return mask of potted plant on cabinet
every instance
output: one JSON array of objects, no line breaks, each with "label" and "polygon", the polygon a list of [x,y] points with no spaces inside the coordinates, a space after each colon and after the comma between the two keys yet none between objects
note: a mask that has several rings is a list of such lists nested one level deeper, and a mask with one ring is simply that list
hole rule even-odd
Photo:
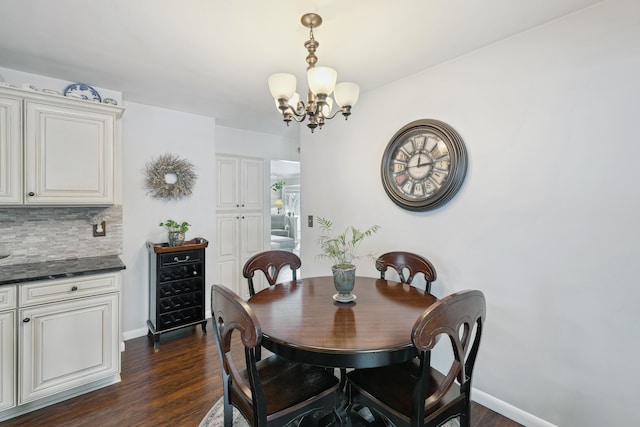
[{"label": "potted plant on cabinet", "polygon": [[[365,238],[371,236],[381,228],[377,224],[363,231],[352,226],[347,227],[341,234],[333,235],[332,227],[333,225],[331,221],[325,218],[318,217],[317,221],[321,230],[319,241],[322,252],[316,257],[329,259],[333,263],[332,268],[334,284],[338,293],[334,296],[334,300],[341,302],[349,302],[355,300],[355,295],[352,294],[355,282],[355,271],[356,267],[354,262],[361,257],[358,253],[359,246]],[[372,253],[367,256],[373,258]]]},{"label": "potted plant on cabinet", "polygon": [[188,231],[191,224],[185,221],[180,223],[171,219],[168,220],[159,224],[159,226],[167,228],[168,234],[169,246],[180,246],[184,243],[185,239],[185,233]]}]

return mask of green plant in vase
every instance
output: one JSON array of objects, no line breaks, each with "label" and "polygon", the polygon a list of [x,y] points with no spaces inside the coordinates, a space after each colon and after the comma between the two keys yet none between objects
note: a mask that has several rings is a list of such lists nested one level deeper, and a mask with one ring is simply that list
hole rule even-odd
[{"label": "green plant in vase", "polygon": [[188,228],[192,225],[185,221],[179,223],[171,219],[170,219],[158,224],[162,227],[165,227],[168,233],[169,246],[180,246],[184,244],[185,238],[185,233],[190,229]]},{"label": "green plant in vase", "polygon": [[[333,223],[326,218],[318,217],[317,222],[321,230],[321,234],[319,240],[321,251],[316,257],[328,259],[333,263],[332,268],[334,283],[338,294],[334,295],[334,299],[339,302],[348,302],[352,301],[356,298],[352,293],[355,282],[355,261],[362,257],[358,252],[360,245],[364,239],[373,235],[380,229],[380,226],[375,225],[365,230],[361,230],[353,226],[347,227],[342,233],[334,234],[332,229]],[[368,258],[374,258],[373,254],[368,254]]]}]

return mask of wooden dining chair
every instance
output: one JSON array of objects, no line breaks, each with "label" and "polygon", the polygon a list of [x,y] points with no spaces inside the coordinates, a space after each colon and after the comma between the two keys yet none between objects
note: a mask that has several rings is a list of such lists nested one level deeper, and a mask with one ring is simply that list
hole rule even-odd
[{"label": "wooden dining chair", "polygon": [[[416,321],[411,331],[413,344],[419,353],[418,357],[408,362],[377,368],[353,370],[347,374],[347,391],[351,407],[356,404],[361,404],[381,414],[397,426],[437,426],[448,420],[459,417],[461,427],[470,427],[470,398],[472,374],[480,342],[485,315],[485,298],[481,291],[467,290],[447,296],[430,306]],[[450,345],[452,350],[449,370],[444,374],[430,366],[428,355],[438,342],[442,345]],[[446,335],[449,339],[436,339],[441,335]]]},{"label": "wooden dining chair", "polygon": [[259,270],[263,272],[270,286],[276,285],[281,269],[288,265],[291,268],[293,280],[297,280],[297,271],[301,266],[301,260],[297,255],[291,252],[282,250],[269,250],[255,255],[248,259],[243,268],[243,275],[248,281],[249,291],[250,297],[255,294],[254,282],[253,281],[255,271]]},{"label": "wooden dining chair", "polygon": [[[237,408],[251,426],[261,426],[280,427],[309,413],[322,410],[333,414],[339,418],[335,408],[340,399],[338,378],[323,368],[296,362],[274,355],[259,361],[256,360],[255,350],[261,346],[262,334],[259,322],[249,305],[232,291],[223,286],[213,284],[211,294],[211,305],[215,336],[219,357],[222,365],[224,410],[224,427],[232,427],[233,407]],[[233,339],[240,339],[244,347],[244,361],[235,361],[230,347]],[[240,334],[235,338],[234,333]]]},{"label": "wooden dining chair", "polygon": [[425,291],[430,293],[431,288],[431,284],[437,277],[435,268],[427,259],[419,255],[413,253],[400,251],[395,251],[386,253],[378,257],[376,261],[376,268],[380,273],[381,279],[385,279],[385,273],[388,267],[393,268],[398,274],[402,283],[411,284],[418,273],[423,273],[426,283]]}]

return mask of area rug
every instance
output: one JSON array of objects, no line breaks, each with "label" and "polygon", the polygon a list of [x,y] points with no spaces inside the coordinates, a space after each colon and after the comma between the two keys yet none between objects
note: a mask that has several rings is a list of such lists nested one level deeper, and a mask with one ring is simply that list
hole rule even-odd
[{"label": "area rug", "polygon": [[[199,427],[224,427],[223,403],[221,397],[209,411],[200,423]],[[234,406],[233,411],[233,427],[249,427],[249,424],[246,419],[242,416],[238,410]],[[359,411],[359,415],[364,419],[374,419],[367,408],[363,408]],[[441,425],[441,427],[459,427],[459,419],[455,419]]]}]

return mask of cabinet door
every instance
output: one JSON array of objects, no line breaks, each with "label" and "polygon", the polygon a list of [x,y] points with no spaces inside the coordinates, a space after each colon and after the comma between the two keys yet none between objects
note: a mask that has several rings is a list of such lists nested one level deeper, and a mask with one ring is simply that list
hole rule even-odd
[{"label": "cabinet door", "polygon": [[115,117],[111,114],[27,101],[25,105],[26,126],[25,137],[25,189],[26,193],[25,204],[78,205],[108,205],[114,203],[114,127]]},{"label": "cabinet door", "polygon": [[217,264],[215,271],[215,283],[225,285],[240,295],[242,275],[240,260],[240,214],[217,214],[217,244],[215,245]]},{"label": "cabinet door", "polygon": [[0,402],[0,411],[14,407],[16,404],[16,360],[15,319],[15,310],[0,312]]},{"label": "cabinet door", "polygon": [[217,209],[222,210],[263,210],[264,192],[265,192],[263,175],[264,171],[262,159],[245,158],[220,155],[216,156],[217,177]]},{"label": "cabinet door", "polygon": [[263,161],[258,159],[241,159],[241,174],[240,178],[241,184],[241,206],[246,209],[257,210],[264,210],[263,197],[265,190],[263,183]]},{"label": "cabinet door", "polygon": [[117,292],[95,297],[83,298],[65,302],[46,304],[20,309],[19,318],[19,404],[25,403],[110,376],[120,372],[119,346],[119,300]]},{"label": "cabinet door", "polygon": [[[264,215],[261,213],[246,213],[241,215],[240,224],[240,269],[242,269],[247,260],[252,256],[257,254],[263,251],[264,231]],[[264,277],[261,273],[254,276],[254,286],[256,291],[262,289],[264,284]],[[239,295],[245,298],[249,298],[248,285],[242,287]]]},{"label": "cabinet door", "polygon": [[22,168],[23,160],[22,153],[21,100],[5,97],[0,97],[0,204],[4,205],[15,204],[22,204],[23,199],[22,180]]},{"label": "cabinet door", "polygon": [[217,209],[238,209],[240,206],[239,194],[240,190],[239,175],[239,159],[234,157],[216,156],[217,184]]}]

